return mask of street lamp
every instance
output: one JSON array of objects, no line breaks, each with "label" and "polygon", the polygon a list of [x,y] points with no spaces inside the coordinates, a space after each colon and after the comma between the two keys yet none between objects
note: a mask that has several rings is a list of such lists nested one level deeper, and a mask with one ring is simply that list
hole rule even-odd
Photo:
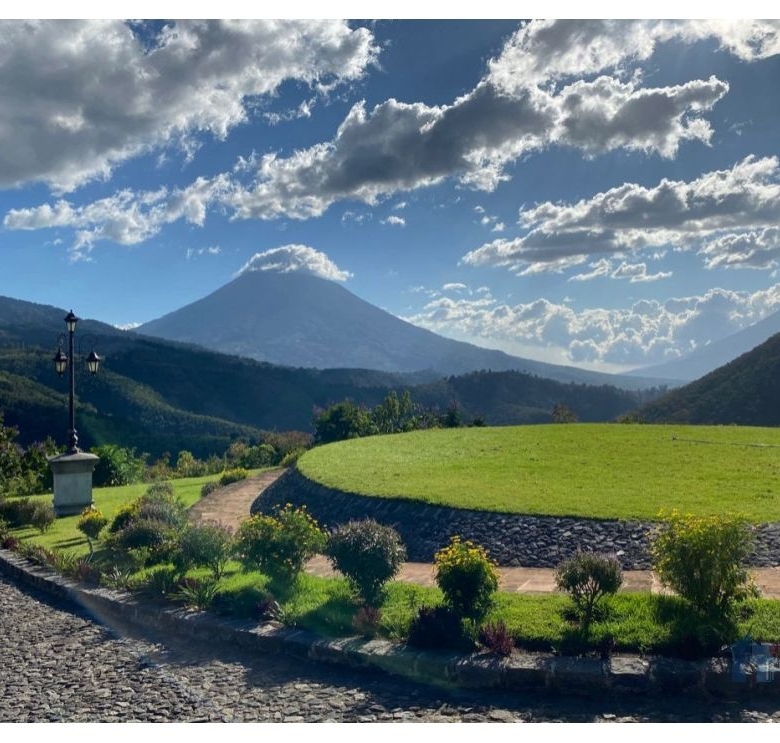
[{"label": "street lamp", "polygon": [[[68,452],[49,458],[54,480],[54,509],[57,516],[77,514],[92,505],[92,474],[99,459],[96,455],[82,452],[78,447],[78,439],[75,427],[75,374],[74,333],[79,319],[71,310],[65,318],[68,336],[68,355],[63,352],[61,334],[56,355],[53,359],[55,370],[60,377],[69,370],[69,413]],[[87,368],[92,375],[97,374],[100,358],[93,349],[86,359]]]},{"label": "street lamp", "polygon": [[[69,453],[74,454],[79,453],[77,433],[75,427],[75,408],[74,404],[75,392],[74,336],[76,325],[79,319],[71,310],[64,319],[68,334],[68,356],[64,354],[60,345],[53,360],[57,374],[62,376],[67,368],[69,368],[69,422],[68,439]],[[97,374],[100,358],[93,349],[86,360],[89,372],[93,375]]]}]

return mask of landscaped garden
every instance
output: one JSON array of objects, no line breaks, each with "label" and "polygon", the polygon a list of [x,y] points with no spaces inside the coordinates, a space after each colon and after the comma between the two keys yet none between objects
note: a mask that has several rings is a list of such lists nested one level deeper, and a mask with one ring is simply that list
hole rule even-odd
[{"label": "landscaped garden", "polygon": [[[407,495],[463,507],[535,513],[559,513],[627,518],[657,518],[660,507],[670,510],[653,552],[657,570],[678,595],[619,592],[623,575],[613,556],[581,554],[559,566],[556,577],[562,592],[539,597],[498,592],[496,567],[481,547],[455,537],[436,554],[434,589],[394,581],[406,550],[395,532],[374,522],[346,524],[327,534],[303,509],[292,506],[246,519],[235,535],[211,525],[190,525],[186,511],[219,476],[94,490],[95,511],[34,528],[12,518],[21,498],[8,498],[0,506],[0,543],[81,580],[142,593],[152,600],[168,600],[226,615],[275,620],[332,636],[383,636],[420,647],[480,648],[505,655],[514,649],[582,653],[634,652],[694,656],[716,652],[742,636],[769,643],[780,641],[780,602],[755,597],[743,562],[750,549],[749,521],[777,521],[777,492],[773,478],[780,462],[780,433],[772,429],[559,425],[510,429],[459,429],[373,437],[315,448],[298,460],[303,473],[328,485],[383,495]],[[306,560],[316,553],[325,553],[346,578],[316,578],[303,570]],[[35,496],[30,502],[50,503],[51,496]],[[671,515],[673,509],[696,516]]]}]

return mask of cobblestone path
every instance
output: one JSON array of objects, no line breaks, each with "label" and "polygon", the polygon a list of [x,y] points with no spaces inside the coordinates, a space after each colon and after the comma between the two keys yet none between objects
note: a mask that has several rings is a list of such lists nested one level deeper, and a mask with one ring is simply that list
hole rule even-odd
[{"label": "cobblestone path", "polygon": [[78,611],[21,588],[0,577],[0,722],[163,722],[328,722],[636,722],[780,721],[780,711],[772,700],[730,703],[680,697],[675,699],[591,700],[540,694],[510,695],[443,691],[383,675],[315,664],[280,656],[261,655],[243,656],[228,647],[179,647],[172,638],[138,637],[108,629]]}]

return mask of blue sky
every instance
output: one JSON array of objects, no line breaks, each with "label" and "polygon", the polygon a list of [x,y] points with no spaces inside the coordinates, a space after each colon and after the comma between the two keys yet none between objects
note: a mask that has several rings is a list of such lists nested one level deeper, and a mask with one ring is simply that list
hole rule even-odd
[{"label": "blue sky", "polygon": [[616,371],[663,362],[741,329],[780,309],[780,22],[774,21],[310,21],[306,20],[233,22],[5,21],[0,30],[0,294],[75,310],[80,315],[124,326],[148,321],[207,295],[245,270],[306,270],[339,282],[363,299],[443,335],[545,361]]}]

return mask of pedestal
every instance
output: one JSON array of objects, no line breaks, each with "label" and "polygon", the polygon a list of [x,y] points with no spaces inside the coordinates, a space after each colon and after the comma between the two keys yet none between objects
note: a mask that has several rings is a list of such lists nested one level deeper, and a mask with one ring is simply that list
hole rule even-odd
[{"label": "pedestal", "polygon": [[74,454],[66,453],[48,459],[53,473],[53,483],[54,497],[53,506],[57,517],[78,514],[93,504],[92,491],[92,474],[100,457],[93,454],[79,452]]}]

